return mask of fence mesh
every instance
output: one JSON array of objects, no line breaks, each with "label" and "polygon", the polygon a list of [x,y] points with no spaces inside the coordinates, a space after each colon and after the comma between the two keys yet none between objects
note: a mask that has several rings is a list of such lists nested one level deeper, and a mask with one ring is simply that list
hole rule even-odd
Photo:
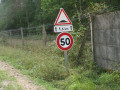
[{"label": "fence mesh", "polygon": [[0,32],[0,43],[6,45],[10,45],[14,47],[19,47],[17,46],[22,47],[28,45],[34,46],[35,47],[40,46],[38,47],[42,46],[40,47],[45,47],[49,44],[48,43],[54,40],[56,40],[57,35],[56,33],[48,34],[47,35],[45,28],[47,27],[43,25],[44,26],[39,27],[29,28],[23,28],[11,30],[3,31]]}]

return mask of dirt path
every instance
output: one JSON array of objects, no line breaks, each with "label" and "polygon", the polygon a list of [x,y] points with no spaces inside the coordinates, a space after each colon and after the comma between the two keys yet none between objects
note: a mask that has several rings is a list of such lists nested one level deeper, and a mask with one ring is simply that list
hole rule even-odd
[{"label": "dirt path", "polygon": [[5,70],[9,72],[9,75],[15,77],[19,85],[20,84],[22,86],[23,90],[45,90],[45,88],[38,86],[34,84],[33,83],[33,82],[28,79],[25,75],[21,74],[18,70],[11,66],[7,63],[3,61],[0,60],[0,70]]}]

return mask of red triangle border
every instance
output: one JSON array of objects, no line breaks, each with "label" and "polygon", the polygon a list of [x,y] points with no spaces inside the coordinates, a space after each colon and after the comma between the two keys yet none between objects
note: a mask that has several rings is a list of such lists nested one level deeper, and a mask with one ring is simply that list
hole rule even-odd
[{"label": "red triangle border", "polygon": [[[54,24],[55,25],[69,25],[73,23],[71,21],[65,12],[63,8],[61,8],[57,18]],[[58,21],[62,12],[64,13],[69,22],[70,23],[58,23]]]}]

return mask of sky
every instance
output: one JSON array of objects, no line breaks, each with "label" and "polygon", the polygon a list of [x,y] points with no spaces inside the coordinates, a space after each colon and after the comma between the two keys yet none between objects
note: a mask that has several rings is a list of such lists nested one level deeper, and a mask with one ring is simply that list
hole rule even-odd
[{"label": "sky", "polygon": [[1,0],[0,0],[0,4],[1,2]]}]

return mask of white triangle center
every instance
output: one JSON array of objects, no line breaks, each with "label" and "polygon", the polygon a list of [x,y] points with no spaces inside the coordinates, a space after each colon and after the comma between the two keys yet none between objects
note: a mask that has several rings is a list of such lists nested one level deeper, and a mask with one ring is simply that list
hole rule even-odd
[{"label": "white triangle center", "polygon": [[69,21],[63,12],[61,12],[61,14],[59,18],[57,23],[59,24],[60,23],[69,23]]}]

